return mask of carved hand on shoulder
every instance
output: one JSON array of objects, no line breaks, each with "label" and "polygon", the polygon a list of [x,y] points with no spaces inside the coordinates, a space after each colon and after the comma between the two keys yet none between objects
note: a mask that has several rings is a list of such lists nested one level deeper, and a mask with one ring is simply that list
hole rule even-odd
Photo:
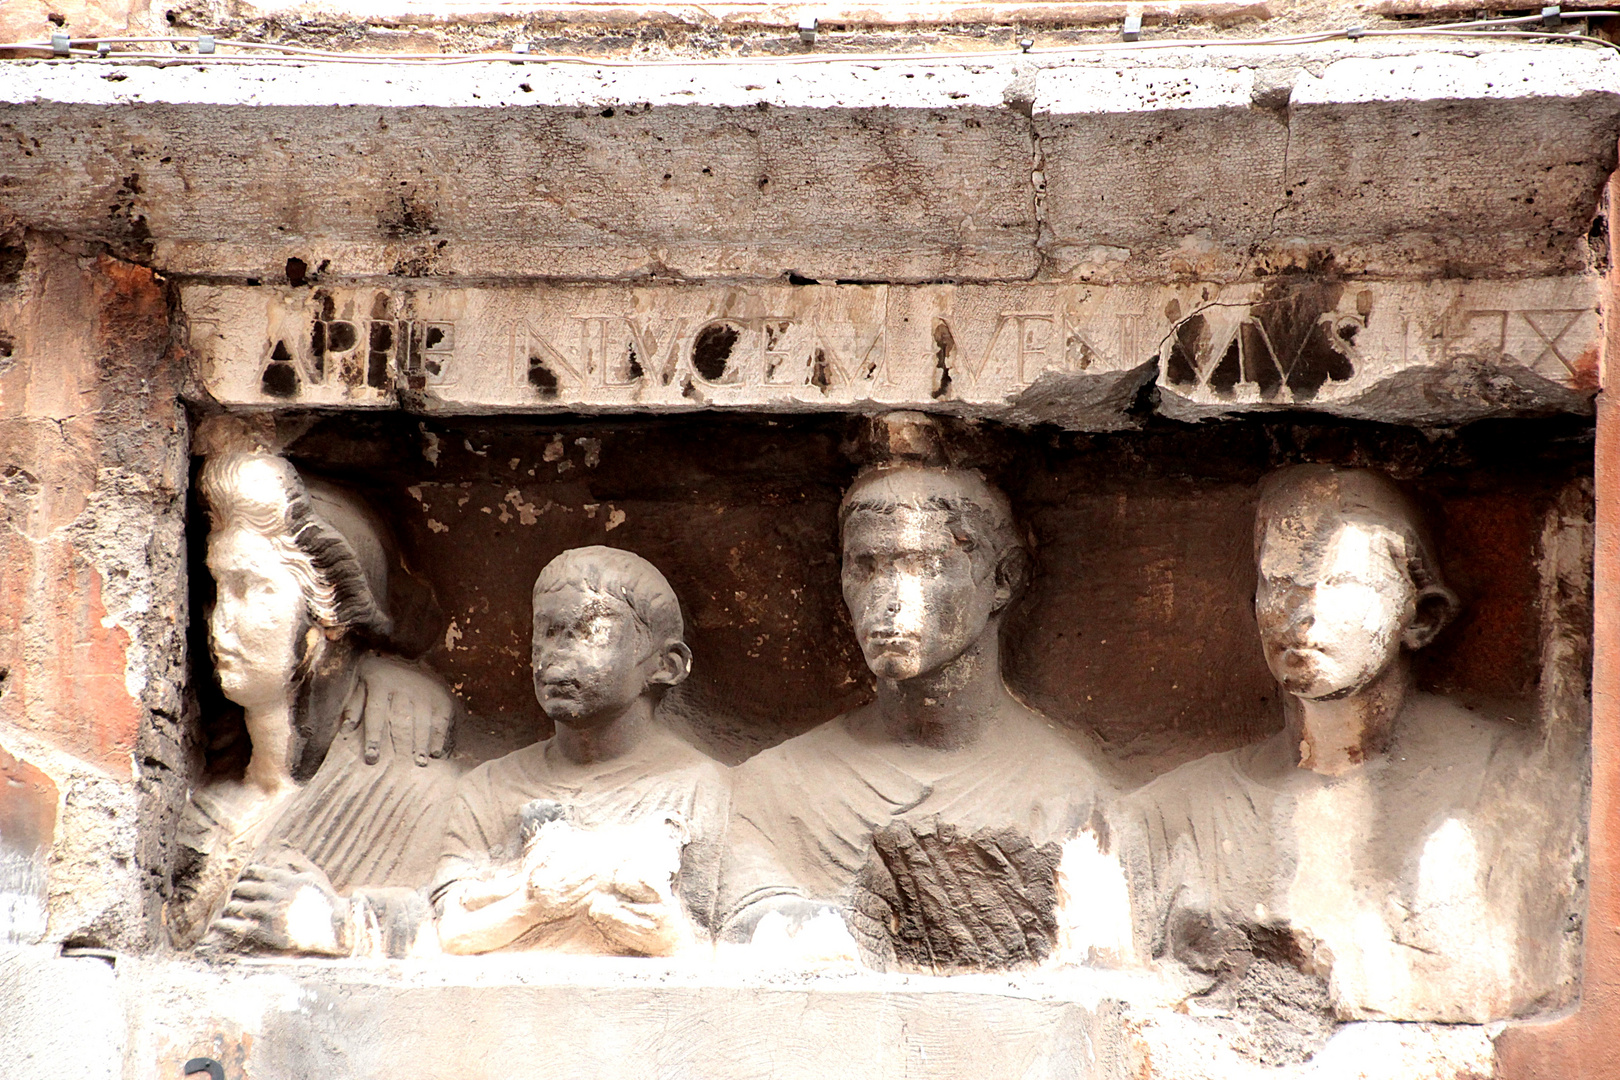
[{"label": "carved hand on shoulder", "polygon": [[203,945],[240,951],[333,956],[350,956],[352,949],[349,928],[349,901],[338,895],[324,872],[299,853],[290,852],[273,863],[251,863],[240,875],[225,906],[209,930]]},{"label": "carved hand on shoulder", "polygon": [[402,752],[408,744],[415,765],[425,767],[431,759],[445,758],[450,750],[458,704],[441,677],[392,657],[370,654],[359,663],[356,684],[342,712],[345,730],[362,727],[365,762],[372,765],[379,761],[384,738]]}]

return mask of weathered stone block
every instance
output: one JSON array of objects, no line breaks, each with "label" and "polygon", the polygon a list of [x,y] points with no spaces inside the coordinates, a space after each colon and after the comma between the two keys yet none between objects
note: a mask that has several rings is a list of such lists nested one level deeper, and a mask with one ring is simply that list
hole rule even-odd
[{"label": "weathered stone block", "polygon": [[1584,240],[1598,195],[1615,165],[1615,133],[1620,122],[1613,65],[1608,57],[1559,49],[1526,54],[1436,55],[1343,59],[1297,79],[1289,102],[1286,174],[1276,217],[1260,258],[1263,265],[1308,265],[1330,257],[1349,272],[1405,276],[1437,268],[1447,276],[1506,277],[1528,266],[1579,270],[1589,257]]},{"label": "weathered stone block", "polygon": [[1105,286],[568,286],[424,288],[415,282],[306,288],[188,285],[181,292],[199,384],[217,401],[232,406],[402,407],[432,413],[503,411],[753,409],[773,411],[872,410],[900,406],[1092,430],[1130,427],[1138,391],[1157,374],[1163,412],[1180,420],[1273,408],[1306,408],[1351,416],[1424,424],[1455,423],[1501,412],[1589,411],[1602,326],[1596,278],[1576,277],[1507,282],[1344,282],[1281,278],[1267,285]]},{"label": "weathered stone block", "polygon": [[1490,1041],[1478,1025],[1361,1024],[1346,1026],[1320,1050],[1314,1063],[1273,1070],[1240,1051],[1242,1022],[1173,1014],[1141,978],[1085,971],[954,977],[883,976],[846,970],[826,977],[740,971],[707,978],[647,961],[594,961],[591,966],[528,956],[501,963],[491,959],[320,970],[296,963],[245,964],[213,969],[169,962],[120,961],[133,1038],[129,1077],[167,1079],[193,1056],[210,1056],[247,1076],[342,1075],[360,1080],[400,1074],[615,1080],[624,1076],[925,1077],[1024,1080],[1230,1080],[1234,1077],[1361,1077],[1365,1080],[1466,1080],[1490,1074]]},{"label": "weathered stone block", "polygon": [[0,945],[37,942],[45,933],[48,901],[46,867],[52,843],[57,812],[57,787],[46,774],[25,761],[18,760],[0,746]]},{"label": "weathered stone block", "polygon": [[[289,257],[334,274],[507,275],[606,279],[652,275],[775,278],[791,272],[818,279],[1024,278],[1035,272],[1031,147],[1025,119],[1002,104],[1007,69],[918,66],[746,72],[708,67],[627,71],[556,66],[343,71],[318,66],[289,79],[257,69],[128,69],[118,84],[37,65],[0,71],[8,123],[25,151],[13,160],[7,203],[43,227],[151,243],[159,264],[174,272],[281,275]],[[99,134],[87,141],[45,137],[48,130],[93,123]]]},{"label": "weathered stone block", "polygon": [[114,964],[96,957],[58,957],[52,948],[7,948],[0,951],[0,1015],[4,1016],[3,1041],[4,1065],[7,1076],[69,1076],[86,1080],[115,1080],[123,1075],[125,1020]]},{"label": "weathered stone block", "polygon": [[1117,70],[1090,66],[1041,70],[1037,76],[1034,120],[1046,176],[1044,253],[1051,273],[1088,279],[1112,280],[1171,275],[1182,278],[1233,275],[1251,249],[1269,235],[1283,182],[1289,133],[1286,116],[1251,106],[1256,74],[1251,67]]},{"label": "weathered stone block", "polygon": [[[0,251],[0,485],[0,668],[7,672],[0,698],[0,736],[10,749],[44,772],[63,794],[61,820],[49,853],[50,937],[89,943],[137,944],[148,932],[140,864],[161,871],[167,843],[166,816],[185,796],[179,722],[185,599],[182,525],[186,472],[185,423],[177,401],[181,374],[168,355],[169,309],[165,288],[152,271],[33,238],[8,237]],[[138,837],[137,819],[150,814],[153,830]]]},{"label": "weathered stone block", "polygon": [[1598,360],[1603,331],[1601,280],[1595,276],[1513,281],[1450,281],[1372,284],[1279,279],[1264,285],[1229,288],[1186,311],[1163,342],[1159,410],[1179,420],[1277,408],[1306,408],[1349,417],[1426,425],[1457,424],[1492,414],[1546,411],[1589,412],[1598,381]]},{"label": "weathered stone block", "polygon": [[275,280],[332,274],[605,280],[654,277],[887,282],[1073,280],[1249,279],[1276,269],[1339,269],[1382,276],[1563,274],[1587,267],[1587,233],[1620,127],[1620,58],[1572,48],[1435,44],[1410,57],[1411,45],[1362,42],[1268,50],[1154,50],[1149,64],[1136,56],[743,66],[659,66],[633,70],[562,65],[213,67],[15,63],[0,71],[0,131],[17,152],[0,169],[0,208],[40,227],[119,244],[173,273]]}]

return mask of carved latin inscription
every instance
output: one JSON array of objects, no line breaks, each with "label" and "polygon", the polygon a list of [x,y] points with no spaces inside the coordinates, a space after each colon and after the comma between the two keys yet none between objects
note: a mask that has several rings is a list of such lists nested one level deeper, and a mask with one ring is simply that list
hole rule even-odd
[{"label": "carved latin inscription", "polygon": [[[1170,414],[1203,415],[1250,408],[1307,407],[1356,415],[1403,407],[1374,391],[1395,377],[1442,380],[1482,366],[1495,374],[1466,401],[1450,404],[1423,396],[1421,409],[1480,416],[1539,394],[1538,408],[1584,408],[1594,385],[1599,316],[1593,280],[1575,277],[1507,282],[1332,282],[1304,279],[1235,286],[1201,283],[1178,286],[563,286],[425,289],[414,285],[283,287],[193,285],[182,290],[201,385],[225,405],[391,407],[433,411],[740,407],[792,411],[901,406],[1100,428],[1124,426],[1140,387],[1157,376]],[[1488,387],[1510,383],[1514,392],[1496,399]]]}]

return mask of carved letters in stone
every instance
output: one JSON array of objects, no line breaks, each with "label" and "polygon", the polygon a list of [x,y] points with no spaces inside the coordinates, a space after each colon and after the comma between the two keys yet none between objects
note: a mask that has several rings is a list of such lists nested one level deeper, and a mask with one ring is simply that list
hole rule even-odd
[{"label": "carved letters in stone", "polygon": [[[1247,409],[1303,407],[1372,418],[1454,421],[1520,407],[1589,410],[1599,329],[1596,279],[1574,277],[1517,281],[1345,282],[1281,279],[1265,284],[1153,286],[629,286],[445,287],[340,285],[296,288],[190,285],[181,290],[200,382],[215,399],[232,405],[402,407],[428,412],[731,408],[798,411],[860,407],[912,407],[1100,430],[1127,426],[1140,388],[1157,377],[1165,413],[1189,418]],[[1422,415],[1413,415],[1400,379],[1430,387]]]}]

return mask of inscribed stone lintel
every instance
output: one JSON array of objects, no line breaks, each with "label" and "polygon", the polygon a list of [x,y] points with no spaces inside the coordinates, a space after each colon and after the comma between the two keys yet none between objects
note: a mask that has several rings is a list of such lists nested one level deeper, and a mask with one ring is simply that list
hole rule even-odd
[{"label": "inscribed stone lintel", "polygon": [[1146,383],[1157,379],[1162,413],[1183,420],[1281,408],[1408,423],[1454,423],[1507,412],[1590,411],[1602,325],[1598,277],[1575,276],[1507,281],[1340,282],[1298,277],[1238,285],[813,285],[809,286],[551,285],[460,287],[404,283],[310,287],[187,285],[181,294],[200,386],[223,405],[245,407],[403,408],[428,413],[736,409],[795,412],[905,407],[1096,430],[1133,426],[1131,409]]}]

